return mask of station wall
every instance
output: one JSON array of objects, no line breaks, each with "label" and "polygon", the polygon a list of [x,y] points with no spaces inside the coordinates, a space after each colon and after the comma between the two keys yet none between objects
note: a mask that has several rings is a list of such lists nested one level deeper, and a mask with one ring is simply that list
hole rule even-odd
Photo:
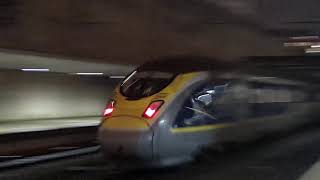
[{"label": "station wall", "polygon": [[103,109],[119,80],[115,80],[104,77],[93,77],[51,73],[36,73],[12,71],[0,71],[0,121],[39,119],[64,118],[94,116],[100,116]]}]

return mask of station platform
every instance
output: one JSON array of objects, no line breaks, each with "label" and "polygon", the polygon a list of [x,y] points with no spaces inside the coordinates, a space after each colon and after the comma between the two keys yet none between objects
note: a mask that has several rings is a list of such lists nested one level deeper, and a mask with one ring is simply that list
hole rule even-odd
[{"label": "station platform", "polygon": [[97,126],[100,122],[102,117],[98,116],[91,116],[89,117],[74,117],[70,118],[48,119],[26,120],[4,121],[0,121],[0,135],[19,133],[43,131],[61,129],[69,128],[88,127],[93,126]]}]

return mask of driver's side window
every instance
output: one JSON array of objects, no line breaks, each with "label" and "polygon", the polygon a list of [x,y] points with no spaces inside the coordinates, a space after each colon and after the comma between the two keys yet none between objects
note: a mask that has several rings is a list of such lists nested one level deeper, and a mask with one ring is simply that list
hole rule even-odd
[{"label": "driver's side window", "polygon": [[206,125],[210,124],[227,123],[235,121],[237,118],[237,111],[239,108],[239,104],[241,104],[241,94],[237,91],[242,91],[240,85],[227,80],[222,82],[217,82],[213,81],[204,83],[194,90],[185,100],[182,107],[178,113],[174,127],[184,127]]}]

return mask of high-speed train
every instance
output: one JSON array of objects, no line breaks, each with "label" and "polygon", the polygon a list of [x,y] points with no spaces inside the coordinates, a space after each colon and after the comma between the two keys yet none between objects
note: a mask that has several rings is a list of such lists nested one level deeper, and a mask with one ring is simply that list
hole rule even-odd
[{"label": "high-speed train", "polygon": [[115,90],[112,98],[104,110],[104,117],[99,128],[98,138],[106,158],[117,161],[150,167],[159,167],[175,165],[192,161],[205,150],[228,143],[248,141],[275,132],[295,128],[312,120],[314,110],[318,102],[315,92],[317,92],[317,86],[312,86],[308,82],[293,78],[287,75],[277,75],[275,69],[261,68],[257,67],[249,68],[233,64],[222,63],[210,59],[193,57],[188,59],[172,58],[145,63],[127,76]]}]

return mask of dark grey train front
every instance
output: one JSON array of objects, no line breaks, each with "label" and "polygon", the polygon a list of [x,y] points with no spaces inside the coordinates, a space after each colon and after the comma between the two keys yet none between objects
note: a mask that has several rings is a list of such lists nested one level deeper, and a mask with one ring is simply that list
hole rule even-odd
[{"label": "dark grey train front", "polygon": [[[147,63],[131,73],[115,90],[114,95],[104,111],[104,118],[99,129],[99,138],[103,151],[107,158],[126,163],[133,162],[151,167],[175,165],[191,161],[207,148],[213,148],[222,146],[226,143],[241,142],[248,141],[275,132],[294,128],[312,121],[318,105],[318,86],[311,86],[306,82],[287,78],[280,76],[266,76],[262,73],[250,73],[250,71],[242,71],[214,66],[199,66],[190,63],[179,70],[162,67],[171,66],[169,62],[164,62]],[[194,68],[201,67],[207,68]]]}]

